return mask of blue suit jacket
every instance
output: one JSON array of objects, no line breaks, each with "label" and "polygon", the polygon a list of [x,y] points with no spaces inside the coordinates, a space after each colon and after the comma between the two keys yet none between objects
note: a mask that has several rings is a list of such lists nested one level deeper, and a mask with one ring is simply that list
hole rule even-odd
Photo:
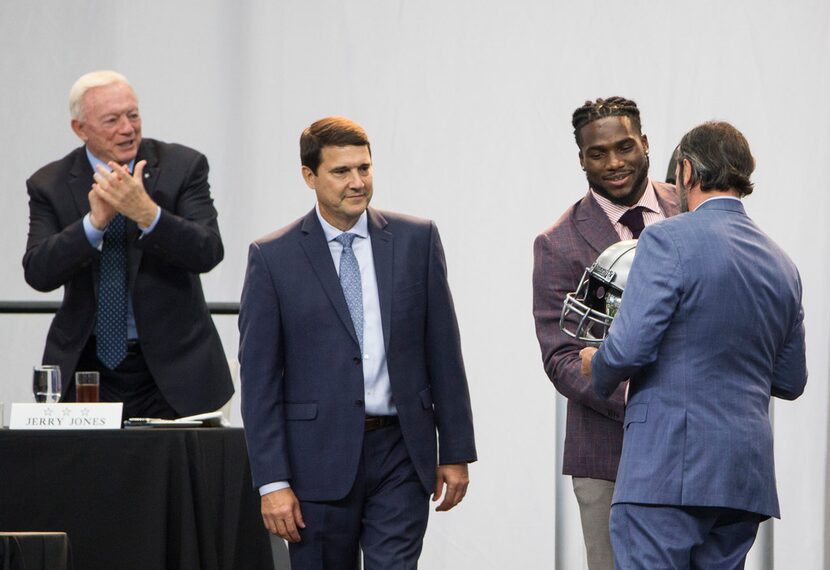
[{"label": "blue suit jacket", "polygon": [[750,220],[739,200],[705,201],[696,211],[656,223],[642,231],[621,308],[608,336],[593,360],[593,386],[600,395],[610,395],[619,382],[630,376],[630,397],[625,415],[625,432],[614,503],[726,507],[779,517],[773,457],[773,440],[768,410],[770,395],[793,400],[804,391],[806,373],[801,282],[796,268],[787,255]]},{"label": "blue suit jacket", "polygon": [[[239,319],[242,410],[255,486],[287,479],[300,500],[329,501],[343,498],[351,488],[356,475],[362,447],[364,427],[364,383],[359,346],[331,254],[314,209],[303,218],[251,245]],[[427,493],[434,487],[437,452],[436,428],[440,438],[440,463],[472,462],[476,459],[470,402],[455,314],[446,276],[446,267],[438,230],[432,222],[369,208],[368,216],[391,386],[406,447]]]}]

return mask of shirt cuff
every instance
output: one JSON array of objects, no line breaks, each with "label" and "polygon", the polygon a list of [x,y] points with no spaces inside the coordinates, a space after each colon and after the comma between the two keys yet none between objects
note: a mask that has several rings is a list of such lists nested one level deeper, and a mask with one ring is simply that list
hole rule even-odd
[{"label": "shirt cuff", "polygon": [[161,210],[160,206],[157,206],[157,212],[155,217],[151,224],[146,228],[142,228],[140,225],[139,228],[142,232],[141,238],[153,231],[157,224],[160,218],[161,214]]},{"label": "shirt cuff", "polygon": [[105,230],[100,230],[94,227],[91,221],[91,214],[87,213],[83,219],[83,225],[86,236],[91,246],[99,250],[99,252],[102,248],[103,238]]},{"label": "shirt cuff", "polygon": [[263,496],[269,493],[283,489],[290,488],[290,484],[286,481],[279,481],[264,485],[259,488],[260,496]]}]

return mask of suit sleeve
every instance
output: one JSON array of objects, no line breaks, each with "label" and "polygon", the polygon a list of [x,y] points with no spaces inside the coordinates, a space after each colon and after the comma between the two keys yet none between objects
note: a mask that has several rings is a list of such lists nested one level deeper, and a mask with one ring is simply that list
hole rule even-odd
[{"label": "suit sleeve", "polygon": [[[212,200],[208,178],[209,167],[206,157],[200,153],[196,153],[191,162],[184,166],[184,174],[179,191],[175,195],[175,203],[162,208],[161,216],[153,231],[138,239],[136,245],[144,250],[145,254],[157,255],[166,262],[183,268],[193,273],[202,273],[210,271],[223,259],[224,251],[217,220],[218,215]],[[163,179],[157,183],[166,184]],[[163,170],[159,175],[164,176]]]},{"label": "suit sleeve", "polygon": [[592,364],[592,381],[595,391],[602,397],[609,397],[622,381],[633,376],[642,368],[656,361],[662,338],[671,321],[680,300],[682,277],[678,251],[671,237],[660,226],[651,226],[643,231],[638,242],[636,253],[627,281],[619,313],[612,324],[609,334],[594,357]]},{"label": "suit sleeve", "polygon": [[27,283],[38,291],[46,292],[59,288],[69,281],[79,272],[100,256],[100,252],[90,244],[85,234],[81,218],[65,227],[61,227],[54,204],[50,198],[50,192],[55,190],[42,187],[30,178],[27,182],[30,215],[27,247],[23,258],[24,274]]},{"label": "suit sleeve", "polygon": [[447,278],[445,257],[437,227],[432,223],[430,229],[429,260],[427,282],[427,302],[426,341],[429,375],[439,440],[439,463],[444,464],[473,462],[477,460],[470,397],[461,350],[460,337],[456,316]]},{"label": "suit sleeve", "polygon": [[537,337],[541,349],[544,369],[558,391],[568,399],[587,407],[611,419],[621,422],[624,415],[624,388],[622,387],[607,399],[601,398],[595,393],[588,378],[582,375],[579,352],[585,344],[562,333],[559,323],[566,295],[577,287],[581,274],[576,274],[571,270],[572,263],[565,259],[560,249],[552,243],[547,235],[543,234],[537,237],[534,243],[533,292],[533,311]]},{"label": "suit sleeve", "polygon": [[254,484],[257,488],[272,482],[290,480],[291,476],[287,450],[283,401],[283,384],[284,362],[279,300],[269,268],[258,245],[252,244],[249,251],[248,265],[242,293],[239,319],[240,341],[239,355],[241,387],[241,407]]},{"label": "suit sleeve", "polygon": [[778,354],[774,365],[772,383],[772,396],[793,401],[803,393],[807,378],[805,343],[804,312],[800,302],[801,296],[801,285],[800,277],[798,282],[799,304],[797,312],[785,341]]}]

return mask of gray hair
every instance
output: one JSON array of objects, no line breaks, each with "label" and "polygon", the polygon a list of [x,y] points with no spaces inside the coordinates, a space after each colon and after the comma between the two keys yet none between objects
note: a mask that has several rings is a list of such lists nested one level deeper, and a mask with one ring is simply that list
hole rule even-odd
[{"label": "gray hair", "polygon": [[750,177],[755,168],[755,161],[750,151],[749,145],[744,135],[729,123],[712,121],[698,126],[684,135],[675,153],[676,162],[682,165],[683,159],[688,160],[691,166],[691,178],[690,187],[699,183],[702,191],[734,189],[742,196],[752,194],[753,186]]},{"label": "gray hair", "polygon": [[100,87],[116,83],[124,83],[132,89],[131,85],[125,76],[117,72],[108,70],[101,70],[87,73],[80,77],[72,86],[69,93],[69,107],[71,118],[79,121],[83,119],[83,111],[82,100],[84,95],[88,90],[96,87]]}]

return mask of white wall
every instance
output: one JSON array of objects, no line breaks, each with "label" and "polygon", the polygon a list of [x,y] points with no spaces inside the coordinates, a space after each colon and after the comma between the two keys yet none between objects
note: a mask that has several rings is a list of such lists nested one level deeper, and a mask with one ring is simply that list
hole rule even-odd
[{"label": "white wall", "polygon": [[[65,98],[72,81],[89,69],[114,68],[129,76],[140,96],[145,136],[189,144],[208,154],[227,259],[204,279],[209,301],[239,300],[248,242],[303,215],[314,203],[299,175],[298,142],[300,130],[322,115],[343,114],[363,123],[373,140],[376,206],[435,218],[443,235],[459,317],[473,400],[481,461],[471,469],[472,485],[466,502],[455,512],[432,516],[423,558],[423,568],[553,568],[575,568],[581,558],[580,537],[568,481],[557,476],[556,397],[542,369],[531,316],[531,246],[533,238],[586,190],[570,128],[570,115],[585,99],[620,94],[638,101],[651,145],[652,175],[662,179],[672,147],[689,127],[711,118],[730,120],[747,135],[757,159],[756,192],[745,201],[750,214],[795,258],[804,279],[811,380],[802,400],[776,405],[775,432],[783,521],[775,523],[773,545],[776,568],[821,569],[824,561],[828,346],[828,195],[824,175],[830,160],[830,4],[822,0],[646,1],[561,1],[383,0],[181,1],[4,0],[0,5],[0,148],[3,209],[0,213],[0,300],[60,299],[60,292],[41,296],[24,284],[21,265],[27,230],[26,178],[45,163],[63,156],[78,144],[70,130]],[[0,316],[0,348],[4,364],[0,401],[27,400],[30,367],[39,360],[49,317]],[[217,317],[228,354],[235,354],[237,338],[233,317]]]}]

